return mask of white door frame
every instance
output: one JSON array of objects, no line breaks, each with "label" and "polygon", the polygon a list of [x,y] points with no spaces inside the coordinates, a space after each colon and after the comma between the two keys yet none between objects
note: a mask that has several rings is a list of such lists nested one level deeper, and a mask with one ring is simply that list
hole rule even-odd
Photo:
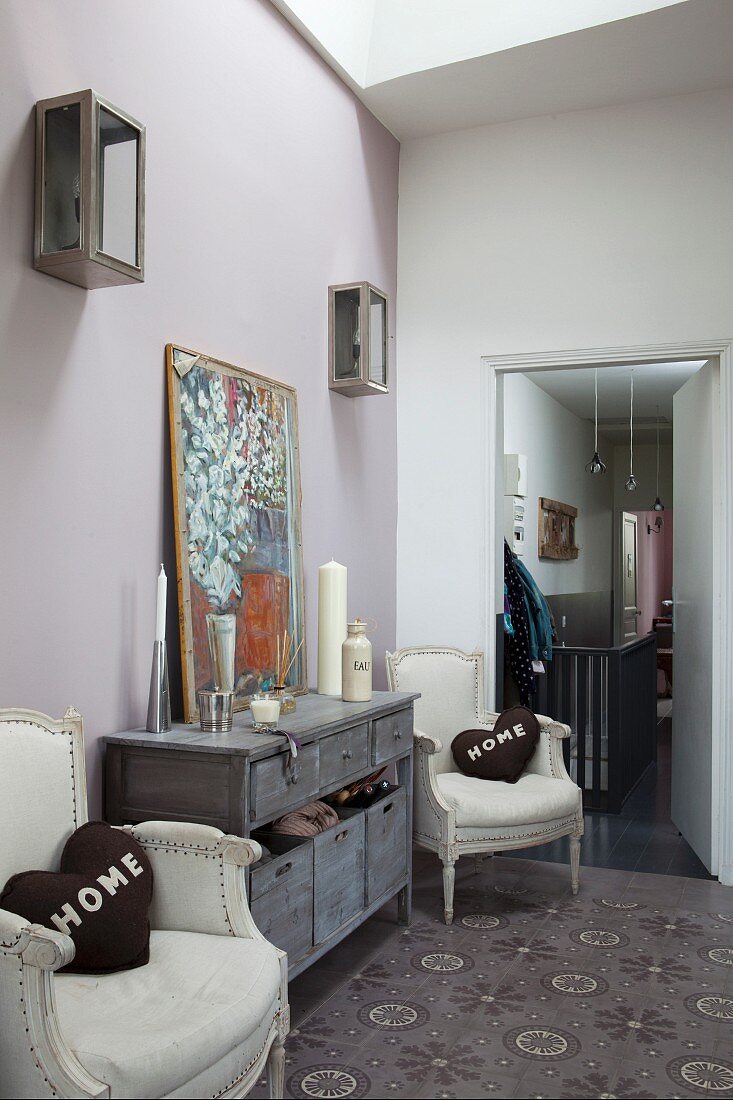
[{"label": "white door frame", "polygon": [[718,496],[717,502],[711,501],[714,537],[713,616],[713,640],[712,819],[712,870],[724,884],[733,886],[733,564],[729,547],[733,546],[733,341],[720,339],[663,344],[489,356],[483,356],[481,374],[484,416],[484,454],[483,629],[483,647],[487,657],[489,709],[493,707],[496,695],[496,594],[501,528],[497,521],[497,381],[501,375],[533,371],[570,369],[718,358],[720,366],[720,396],[719,429],[713,441],[719,485],[711,488],[711,497]]}]

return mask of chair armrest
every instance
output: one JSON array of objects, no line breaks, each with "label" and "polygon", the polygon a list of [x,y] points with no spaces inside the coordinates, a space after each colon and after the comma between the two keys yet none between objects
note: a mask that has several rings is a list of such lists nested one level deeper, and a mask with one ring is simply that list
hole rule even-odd
[{"label": "chair armrest", "polygon": [[440,844],[447,844],[453,841],[455,833],[455,810],[451,808],[442,796],[437,786],[436,755],[443,749],[441,740],[415,728],[414,733],[414,743],[417,750],[414,762],[414,831],[417,836],[428,837]]},{"label": "chair armrest", "polygon": [[442,742],[437,738],[414,728],[413,734],[414,746],[420,752],[430,755],[440,752],[442,749]]},{"label": "chair armrest", "polygon": [[541,729],[546,731],[551,737],[562,740],[571,737],[571,728],[567,725],[557,721],[547,716],[536,714]]},{"label": "chair armrest", "polygon": [[562,746],[562,741],[570,736],[571,730],[569,726],[555,721],[545,716],[537,715],[540,725],[540,738],[533,755],[528,762],[526,772],[543,775],[548,777],[572,781],[565,764]]},{"label": "chair armrest", "polygon": [[32,966],[47,971],[55,971],[71,962],[75,953],[75,947],[71,937],[56,930],[52,930],[41,925],[30,923],[27,919],[0,908],[0,954],[20,956],[23,966]]},{"label": "chair armrest", "polygon": [[109,1088],[86,1071],[65,1041],[57,1020],[54,995],[54,972],[72,961],[76,950],[72,938],[0,908],[0,1069],[0,1087],[3,1096],[53,1096],[109,1098]]},{"label": "chair armrest", "polygon": [[154,881],[150,919],[152,928],[263,939],[252,919],[246,900],[244,868],[258,861],[262,854],[261,847],[256,841],[230,835],[209,826],[183,822],[149,821],[133,826],[123,826],[122,831],[129,833],[144,849],[152,865]]}]

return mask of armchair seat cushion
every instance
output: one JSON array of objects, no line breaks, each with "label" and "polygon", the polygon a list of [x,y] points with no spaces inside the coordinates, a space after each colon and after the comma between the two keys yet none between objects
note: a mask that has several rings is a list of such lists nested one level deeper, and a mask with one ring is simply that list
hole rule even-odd
[{"label": "armchair seat cushion", "polygon": [[[146,967],[111,974],[87,976],[62,973],[55,976],[57,1011],[63,1037],[87,1071],[110,1087],[112,1097],[151,1098],[169,1094],[221,1060],[240,1047],[239,1065],[255,1059],[262,1048],[279,1007],[280,968],[276,949],[264,941],[175,931],[152,931],[150,942],[150,961]],[[216,1091],[224,1090],[231,1081],[221,1080]]]},{"label": "armchair seat cushion", "polygon": [[570,780],[553,778],[533,773],[524,773],[515,784],[466,776],[456,771],[436,775],[439,793],[456,812],[456,828],[474,827],[493,828],[527,825],[552,821],[572,814],[577,810],[580,795],[579,788]]}]

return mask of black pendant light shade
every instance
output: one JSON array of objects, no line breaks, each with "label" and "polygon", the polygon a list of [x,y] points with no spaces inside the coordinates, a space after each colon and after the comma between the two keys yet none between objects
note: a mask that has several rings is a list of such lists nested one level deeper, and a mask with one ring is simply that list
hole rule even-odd
[{"label": "black pendant light shade", "polygon": [[605,473],[607,468],[605,463],[601,459],[597,451],[596,451],[589,463],[586,464],[585,468],[587,472],[593,475],[599,475]]},{"label": "black pendant light shade", "polygon": [[598,384],[597,367],[595,370],[595,420],[594,453],[590,462],[586,464],[585,468],[588,473],[592,475],[600,475],[606,472],[607,466],[600,458],[598,450]]}]

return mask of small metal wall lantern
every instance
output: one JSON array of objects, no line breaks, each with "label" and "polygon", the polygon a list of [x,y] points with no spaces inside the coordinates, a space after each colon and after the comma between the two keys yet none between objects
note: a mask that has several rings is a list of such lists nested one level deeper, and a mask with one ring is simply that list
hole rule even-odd
[{"label": "small metal wall lantern", "polygon": [[367,282],[329,286],[329,388],[348,397],[388,393],[388,354],[387,295]]},{"label": "small metal wall lantern", "polygon": [[89,90],[39,101],[36,106],[35,265],[38,270],[88,289],[143,281],[145,128],[138,121]]}]

